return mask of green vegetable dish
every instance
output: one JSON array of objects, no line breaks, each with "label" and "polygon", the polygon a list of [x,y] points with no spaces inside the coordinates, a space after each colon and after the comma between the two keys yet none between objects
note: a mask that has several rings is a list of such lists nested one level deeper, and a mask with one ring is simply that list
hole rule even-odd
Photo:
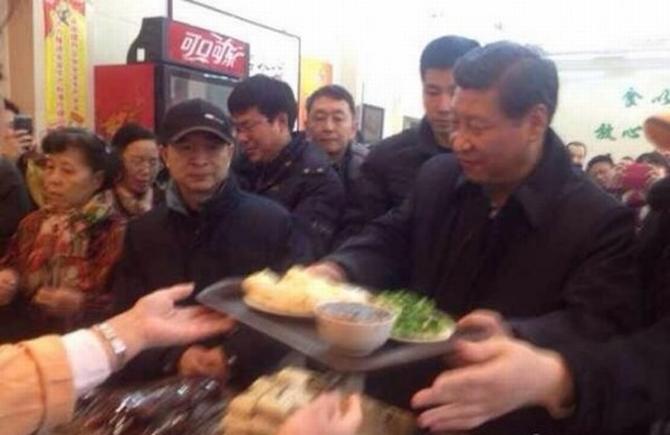
[{"label": "green vegetable dish", "polygon": [[398,339],[429,341],[445,339],[450,335],[454,327],[454,322],[452,318],[443,312],[436,308],[434,301],[428,298],[406,290],[383,291],[375,297],[375,303],[394,310],[398,312],[398,316],[392,331],[392,337]]}]

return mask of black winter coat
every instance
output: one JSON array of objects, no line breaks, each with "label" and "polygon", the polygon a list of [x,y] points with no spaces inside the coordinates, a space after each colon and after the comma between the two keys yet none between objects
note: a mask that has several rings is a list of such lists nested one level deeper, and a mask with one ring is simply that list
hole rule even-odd
[{"label": "black winter coat", "polygon": [[354,142],[350,144],[341,162],[333,165],[343,184],[345,192],[345,206],[340,221],[340,225],[333,242],[333,248],[339,247],[344,241],[360,232],[367,222],[363,201],[362,192],[361,166],[368,154],[369,150],[363,145]]},{"label": "black winter coat", "polygon": [[433,156],[451,151],[437,144],[430,126],[425,117],[418,127],[406,130],[383,140],[377,144],[372,146],[370,152],[361,167],[361,193],[366,219],[369,221],[382,215],[391,209],[400,205],[411,192],[417,175],[422,165]]},{"label": "black winter coat", "polygon": [[[554,347],[580,339],[603,340],[618,332],[630,330],[639,323],[639,304],[635,268],[632,253],[634,234],[633,218],[630,212],[580,174],[574,172],[560,139],[549,130],[541,161],[525,182],[519,186],[495,217],[491,217],[490,201],[482,188],[465,180],[453,155],[437,156],[425,164],[418,176],[413,195],[406,203],[370,224],[362,233],[326,259],[341,264],[352,281],[376,288],[410,288],[435,298],[440,308],[458,317],[479,308],[494,309],[513,321],[514,328],[520,336],[542,346]],[[430,384],[441,367],[436,365],[404,371],[394,386],[393,377],[385,376],[378,394],[406,407],[413,392]],[[544,415],[527,419],[513,415],[484,427],[481,433],[554,433]]]},{"label": "black winter coat", "polygon": [[29,196],[21,174],[12,162],[0,156],[0,257],[2,257],[11,237],[13,236],[22,218],[30,212],[31,208]]},{"label": "black winter coat", "polygon": [[297,135],[273,161],[265,165],[253,164],[242,155],[234,163],[233,168],[242,189],[272,199],[290,211],[298,225],[310,239],[314,256],[319,257],[328,253],[335,232],[338,228],[340,218],[345,201],[344,188],[326,155],[319,148]]},{"label": "black winter coat", "polygon": [[[285,209],[270,200],[240,191],[233,180],[228,180],[217,195],[204,205],[202,212],[196,214],[184,208],[174,186],[168,189],[166,203],[129,222],[122,257],[114,272],[113,287],[117,311],[126,310],[141,297],[156,289],[184,282],[195,282],[196,292],[216,281],[226,277],[243,276],[268,267],[281,273],[292,264],[310,261],[308,243],[300,232],[294,231],[292,218]],[[165,366],[172,366],[175,352],[149,351],[140,356],[130,364],[120,378],[139,379],[161,375]],[[257,358],[260,337],[241,327],[241,338],[234,337],[234,344],[225,344],[226,350],[232,352],[230,346],[234,347],[240,361],[244,361],[247,354],[251,360],[272,360],[270,349],[264,358]]]},{"label": "black winter coat", "polygon": [[661,433],[668,433],[670,414],[670,178],[666,178],[653,185],[647,200],[652,209],[644,222],[638,238],[636,252],[644,298],[644,324],[646,328],[630,336],[620,337],[604,345],[593,346],[579,345],[564,347],[561,351],[573,375],[576,386],[576,411],[571,421],[571,427],[575,433],[636,435],[649,433],[649,428],[655,420],[665,419]]}]

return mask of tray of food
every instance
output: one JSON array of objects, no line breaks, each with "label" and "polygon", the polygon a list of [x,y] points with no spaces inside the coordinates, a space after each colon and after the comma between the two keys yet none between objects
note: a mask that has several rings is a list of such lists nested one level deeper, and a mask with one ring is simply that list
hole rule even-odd
[{"label": "tray of food", "polygon": [[[336,387],[331,380],[325,376],[299,368],[287,367],[275,374],[259,378],[247,389],[231,400],[221,422],[221,432],[225,435],[273,435],[281,425],[293,412],[309,403],[321,393]],[[406,411],[382,403],[368,397],[362,396],[363,420],[356,435],[410,435],[418,433],[413,415]],[[346,391],[343,391],[343,407],[348,406]]]},{"label": "tray of food", "polygon": [[446,355],[452,348],[454,323],[447,315],[436,309],[432,301],[407,291],[373,293],[357,287],[332,282],[312,275],[297,267],[291,269],[282,277],[266,270],[243,278],[230,278],[219,281],[202,290],[196,298],[200,303],[236,318],[242,323],[284,344],[332,370],[351,373],[376,371],[409,364]]}]

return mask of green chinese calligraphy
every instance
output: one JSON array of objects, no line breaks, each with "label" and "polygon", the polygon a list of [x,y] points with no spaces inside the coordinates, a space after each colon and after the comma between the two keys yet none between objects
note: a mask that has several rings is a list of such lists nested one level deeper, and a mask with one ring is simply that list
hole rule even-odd
[{"label": "green chinese calligraphy", "polygon": [[652,103],[659,103],[662,105],[670,105],[670,88],[666,88],[657,96],[653,99],[652,98]]},{"label": "green chinese calligraphy", "polygon": [[630,87],[626,93],[623,96],[624,103],[626,108],[632,107],[637,105],[637,100],[643,98],[643,96],[636,91],[633,87]]},{"label": "green chinese calligraphy", "polygon": [[613,134],[614,129],[611,123],[603,123],[594,131],[596,139],[601,140],[612,140],[612,141],[616,140]]},{"label": "green chinese calligraphy", "polygon": [[623,131],[622,136],[622,138],[636,139],[641,137],[641,132],[643,128],[642,126],[638,126],[636,127],[632,127],[627,129]]}]

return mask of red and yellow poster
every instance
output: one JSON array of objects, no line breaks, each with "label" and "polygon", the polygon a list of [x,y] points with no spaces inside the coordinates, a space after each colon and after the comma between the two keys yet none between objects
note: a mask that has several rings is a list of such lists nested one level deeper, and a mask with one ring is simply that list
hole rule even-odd
[{"label": "red and yellow poster", "polygon": [[86,33],[85,0],[44,0],[45,34],[45,91],[47,128],[52,128],[60,126],[80,126],[84,124],[86,115],[88,87],[86,54],[87,50]]},{"label": "red and yellow poster", "polygon": [[322,60],[313,58],[302,58],[301,63],[300,84],[299,107],[299,129],[302,130],[304,126],[304,121],[306,117],[306,110],[305,106],[306,100],[315,90],[325,85],[332,84],[332,65]]}]

